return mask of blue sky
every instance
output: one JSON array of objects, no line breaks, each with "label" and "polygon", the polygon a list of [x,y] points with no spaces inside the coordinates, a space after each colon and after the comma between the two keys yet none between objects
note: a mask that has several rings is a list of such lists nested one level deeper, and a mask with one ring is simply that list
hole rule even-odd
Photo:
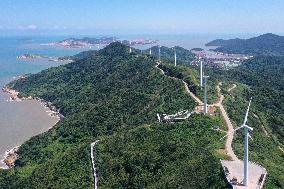
[{"label": "blue sky", "polygon": [[279,33],[284,33],[284,0],[0,0],[0,34],[11,33],[29,33],[33,34],[42,33],[56,33],[60,34],[69,33],[95,34],[106,33],[134,34],[153,33],[171,33],[175,34],[184,33],[264,33],[268,32]]}]

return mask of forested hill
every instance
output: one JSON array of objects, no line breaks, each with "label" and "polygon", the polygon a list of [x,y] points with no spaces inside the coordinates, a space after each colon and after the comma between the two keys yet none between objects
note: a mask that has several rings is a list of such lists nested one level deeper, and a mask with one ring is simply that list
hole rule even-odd
[{"label": "forested hill", "polygon": [[214,50],[217,51],[227,53],[247,54],[250,55],[279,55],[283,56],[284,54],[284,36],[275,35],[275,34],[268,33],[259,36],[248,39],[238,39],[240,38],[226,40],[220,39],[214,40],[206,44],[206,46],[217,46],[219,47]]},{"label": "forested hill", "polygon": [[158,123],[155,114],[159,112],[172,113],[182,110],[193,110],[194,102],[186,92],[182,82],[166,77],[155,67],[157,59],[153,56],[139,54],[135,52],[129,54],[129,47],[118,43],[113,43],[105,48],[75,62],[55,68],[51,68],[17,81],[10,83],[10,86],[19,91],[22,96],[37,96],[49,101],[59,108],[66,118],[49,131],[40,135],[33,137],[19,148],[19,158],[14,169],[8,170],[0,170],[0,189],[19,189],[47,188],[58,189],[79,189],[93,188],[93,179],[90,155],[90,143],[98,140],[102,140],[96,147],[96,165],[100,180],[99,187],[104,188],[225,188],[226,184],[219,163],[221,157],[217,155],[216,150],[224,146],[219,139],[223,134],[211,129],[212,125],[222,125],[220,119],[199,115],[195,115],[185,122],[174,124]]}]

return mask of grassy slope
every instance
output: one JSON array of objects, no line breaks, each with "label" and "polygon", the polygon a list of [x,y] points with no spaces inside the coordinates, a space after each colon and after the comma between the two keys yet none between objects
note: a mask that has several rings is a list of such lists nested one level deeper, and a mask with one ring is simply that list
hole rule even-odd
[{"label": "grassy slope", "polygon": [[[155,116],[157,112],[166,112],[173,113],[180,110],[193,108],[193,100],[186,94],[182,83],[165,77],[154,67],[156,59],[146,56],[127,55],[128,50],[126,46],[115,43],[90,58],[84,59],[67,65],[49,69],[10,84],[15,88],[20,91],[23,96],[31,95],[38,96],[54,103],[66,117],[50,131],[34,137],[22,145],[20,149],[20,156],[14,169],[7,171],[0,171],[0,188],[92,188],[93,182],[89,150],[91,142],[99,138],[104,141],[98,146],[99,166],[101,177],[100,185],[105,188],[112,186],[128,188],[171,188],[178,185],[186,189],[191,184],[195,189],[209,186],[213,188],[222,188],[226,185],[223,179],[216,153],[216,149],[220,148],[219,138],[220,134],[210,129],[212,123],[218,124],[218,119],[207,118],[196,116],[184,124],[169,125],[157,124]],[[121,174],[126,174],[122,181]]]}]

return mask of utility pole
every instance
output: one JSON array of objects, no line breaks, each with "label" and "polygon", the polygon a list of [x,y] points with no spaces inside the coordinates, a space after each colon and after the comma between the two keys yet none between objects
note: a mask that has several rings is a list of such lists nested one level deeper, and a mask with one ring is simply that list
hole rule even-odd
[{"label": "utility pole", "polygon": [[204,112],[203,110],[204,114],[207,114],[208,110],[207,112],[207,90],[206,85],[207,79],[210,77],[208,76],[203,76],[204,80],[204,110],[203,108]]},{"label": "utility pole", "polygon": [[160,51],[161,46],[160,45],[158,50],[159,52],[159,63],[161,60],[161,49]]},{"label": "utility pole", "polygon": [[174,55],[175,67],[177,66],[177,58],[175,46],[174,48],[173,46],[174,50]]},{"label": "utility pole", "polygon": [[200,67],[200,86],[203,87],[203,68],[202,65],[203,67],[201,57],[199,57]]}]

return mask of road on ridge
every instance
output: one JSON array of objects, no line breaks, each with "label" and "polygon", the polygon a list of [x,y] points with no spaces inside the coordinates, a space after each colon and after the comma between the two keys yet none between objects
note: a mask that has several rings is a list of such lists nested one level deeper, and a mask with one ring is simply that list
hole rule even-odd
[{"label": "road on ridge", "polygon": [[[217,90],[219,99],[213,104],[207,106],[212,106],[219,107],[222,115],[225,121],[228,128],[226,141],[225,148],[228,156],[229,155],[230,156],[232,160],[237,161],[239,160],[235,154],[232,148],[232,143],[234,135],[234,128],[228,115],[222,103],[224,99],[224,95],[221,94],[221,90],[220,85],[222,85],[222,84],[220,81],[217,86]],[[204,104],[203,103],[198,97],[191,92],[186,82],[180,79],[174,77],[168,76],[165,73],[160,67],[159,69],[160,62],[157,62],[156,66],[155,67],[160,70],[162,74],[167,76],[168,77],[173,79],[180,80],[184,83],[185,88],[187,92],[194,100],[196,102],[200,105]],[[234,83],[234,86],[227,90],[229,91],[233,90],[236,86]]]},{"label": "road on ridge", "polygon": [[170,78],[177,80],[181,80],[184,84],[186,91],[194,100],[196,102],[200,105],[203,105],[203,103],[196,95],[191,92],[188,86],[188,85],[184,80],[169,76],[165,74],[164,69],[163,71],[160,67],[159,69],[160,62],[157,62],[157,63],[155,67],[160,70],[162,74]]}]

